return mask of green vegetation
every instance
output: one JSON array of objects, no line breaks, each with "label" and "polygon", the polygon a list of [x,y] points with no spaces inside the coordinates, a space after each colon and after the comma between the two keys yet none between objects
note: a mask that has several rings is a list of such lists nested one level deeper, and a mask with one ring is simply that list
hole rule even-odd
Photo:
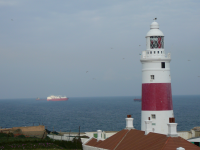
[{"label": "green vegetation", "polygon": [[13,149],[34,149],[41,150],[39,149],[52,150],[61,149],[70,150],[74,149],[78,150],[82,150],[82,144],[79,138],[74,138],[73,141],[65,141],[53,140],[48,137],[47,137],[44,139],[40,139],[32,137],[25,137],[24,135],[20,135],[16,137],[14,137],[12,133],[7,134],[3,133],[0,133],[0,150]]}]

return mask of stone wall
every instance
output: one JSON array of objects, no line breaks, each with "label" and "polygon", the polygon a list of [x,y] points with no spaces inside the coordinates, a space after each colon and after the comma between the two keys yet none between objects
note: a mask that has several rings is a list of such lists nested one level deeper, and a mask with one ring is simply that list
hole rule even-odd
[{"label": "stone wall", "polygon": [[29,131],[27,132],[34,131],[44,131],[45,130],[45,126],[41,125],[37,126],[33,126],[21,127],[14,127],[10,129],[13,130],[21,129],[22,132],[26,132]]},{"label": "stone wall", "polygon": [[37,126],[33,126],[23,127],[15,127],[7,129],[1,129],[0,132],[7,133],[13,133],[15,137],[21,135],[23,135],[27,137],[34,137],[41,138],[45,138],[47,135],[45,128],[45,126],[41,125]]}]

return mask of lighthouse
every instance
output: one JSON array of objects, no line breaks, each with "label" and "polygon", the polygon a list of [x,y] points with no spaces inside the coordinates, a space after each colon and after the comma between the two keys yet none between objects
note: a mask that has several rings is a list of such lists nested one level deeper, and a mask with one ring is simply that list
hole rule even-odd
[{"label": "lighthouse", "polygon": [[164,134],[168,133],[168,124],[171,118],[174,118],[172,99],[171,84],[170,64],[171,58],[171,53],[166,54],[164,47],[164,36],[163,32],[159,29],[159,25],[155,19],[150,26],[150,30],[146,36],[146,50],[142,52],[140,60],[142,64],[142,97],[141,126],[141,130],[145,131],[145,120],[151,120],[152,124],[152,132]]}]

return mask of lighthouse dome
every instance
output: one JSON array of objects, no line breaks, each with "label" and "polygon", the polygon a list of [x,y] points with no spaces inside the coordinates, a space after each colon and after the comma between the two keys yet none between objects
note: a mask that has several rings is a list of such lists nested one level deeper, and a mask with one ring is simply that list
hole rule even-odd
[{"label": "lighthouse dome", "polygon": [[152,22],[151,26],[150,24],[150,29],[159,29],[159,24],[158,23],[154,21],[155,22]]},{"label": "lighthouse dome", "polygon": [[151,25],[150,26],[150,30],[147,34],[146,37],[153,36],[164,36],[163,32],[160,30],[159,29],[159,24],[158,23],[154,21],[154,23],[153,21]]}]

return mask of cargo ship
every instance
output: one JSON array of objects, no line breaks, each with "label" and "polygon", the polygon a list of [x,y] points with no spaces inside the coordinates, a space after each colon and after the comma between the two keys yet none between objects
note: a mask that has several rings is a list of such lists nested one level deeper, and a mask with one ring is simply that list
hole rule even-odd
[{"label": "cargo ship", "polygon": [[63,96],[56,96],[52,95],[48,97],[47,96],[47,101],[67,101],[69,99],[65,96],[61,97]]}]

